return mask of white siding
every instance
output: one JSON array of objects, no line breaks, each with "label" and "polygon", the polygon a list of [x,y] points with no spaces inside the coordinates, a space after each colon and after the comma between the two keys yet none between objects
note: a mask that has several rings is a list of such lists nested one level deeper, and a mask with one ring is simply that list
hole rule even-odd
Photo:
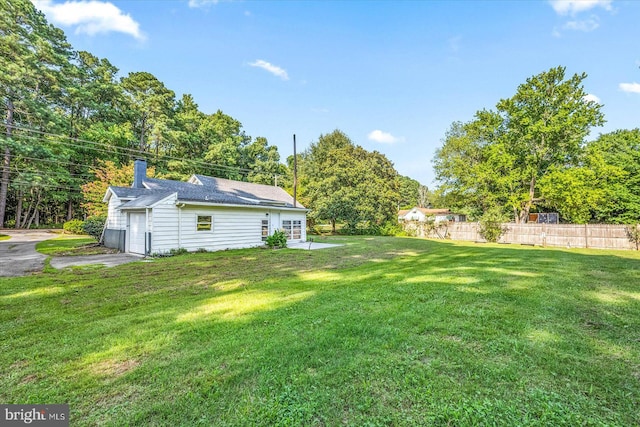
[{"label": "white siding", "polygon": [[406,214],[404,218],[407,220],[411,221],[412,220],[417,221],[421,221],[421,222],[426,220],[426,217],[424,213],[418,210],[411,210],[410,212]]},{"label": "white siding", "polygon": [[107,228],[110,229],[121,230],[125,230],[127,222],[126,217],[126,213],[120,211],[117,208],[125,203],[114,194],[112,194],[109,200],[108,207]]},{"label": "white siding", "polygon": [[[153,208],[152,235],[152,248],[151,253],[164,253],[172,249],[183,248],[192,251],[202,248],[210,251],[241,248],[256,247],[264,244],[261,238],[261,230],[262,220],[268,219],[267,213],[273,214],[276,210],[224,207],[205,207],[187,206],[181,209],[177,208],[172,198]],[[306,240],[306,217],[304,213],[281,211],[281,219],[302,220],[302,241]],[[212,215],[212,231],[196,231],[197,215]]]},{"label": "white siding", "polygon": [[178,239],[178,225],[179,211],[175,204],[175,196],[167,199],[150,210],[153,212],[152,219],[150,223],[151,239],[151,253],[162,253],[167,252],[171,249],[175,249],[179,248]]}]

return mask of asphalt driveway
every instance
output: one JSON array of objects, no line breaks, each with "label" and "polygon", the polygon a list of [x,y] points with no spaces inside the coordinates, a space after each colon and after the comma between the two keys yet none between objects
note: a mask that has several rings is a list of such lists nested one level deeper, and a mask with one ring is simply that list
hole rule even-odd
[{"label": "asphalt driveway", "polygon": [[[60,235],[46,230],[6,230],[0,230],[0,234],[5,234],[12,237],[8,240],[0,241],[0,277],[14,277],[42,271],[44,267],[44,262],[47,256],[37,252],[35,247],[38,242],[56,237]],[[52,267],[59,269],[74,266],[94,264],[102,264],[109,267],[140,260],[142,256],[122,253],[112,254],[77,256],[52,257],[50,263]]]},{"label": "asphalt driveway", "polygon": [[44,267],[44,262],[46,256],[37,252],[34,247],[38,242],[53,238],[59,235],[46,230],[8,230],[0,230],[0,234],[5,234],[12,237],[8,240],[4,240],[0,241],[0,277],[23,276],[33,272],[40,272]]}]

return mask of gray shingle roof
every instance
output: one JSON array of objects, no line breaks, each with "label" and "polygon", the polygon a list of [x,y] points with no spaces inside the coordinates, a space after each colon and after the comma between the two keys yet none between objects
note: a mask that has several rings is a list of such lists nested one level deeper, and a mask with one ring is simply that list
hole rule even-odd
[{"label": "gray shingle roof", "polygon": [[118,198],[123,199],[131,199],[139,197],[143,195],[148,194],[148,190],[144,188],[121,187],[115,186],[109,187]]},{"label": "gray shingle roof", "polygon": [[[119,207],[121,209],[144,208],[149,207],[171,195],[175,193],[171,191],[158,191],[152,190],[152,193],[145,194],[125,203]],[[149,192],[149,190],[146,191]]]},{"label": "gray shingle roof", "polygon": [[[146,207],[164,198],[173,193],[178,193],[178,201],[189,201],[239,205],[293,207],[293,197],[280,187],[231,180],[200,175],[195,175],[187,182],[149,178],[144,178],[143,182],[144,188],[110,187],[113,192],[120,198],[138,198],[127,203],[121,207]],[[298,202],[296,208],[305,209],[302,205]]]}]

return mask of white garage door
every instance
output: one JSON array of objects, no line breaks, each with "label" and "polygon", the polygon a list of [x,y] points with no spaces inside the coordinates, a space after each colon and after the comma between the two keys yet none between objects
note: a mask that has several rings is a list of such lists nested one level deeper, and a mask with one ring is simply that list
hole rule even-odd
[{"label": "white garage door", "polygon": [[146,217],[145,213],[129,213],[129,253],[145,254],[145,245]]}]

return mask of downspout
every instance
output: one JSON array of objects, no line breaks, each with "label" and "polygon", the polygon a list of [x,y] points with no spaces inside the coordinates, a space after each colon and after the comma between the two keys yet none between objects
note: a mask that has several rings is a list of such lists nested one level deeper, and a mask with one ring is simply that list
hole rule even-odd
[{"label": "downspout", "polygon": [[178,249],[182,249],[181,238],[182,221],[181,217],[182,209],[185,206],[184,203],[177,204],[175,205],[178,209]]},{"label": "downspout", "polygon": [[145,211],[145,256],[148,256],[151,248],[150,247],[150,240],[149,223],[149,208],[146,208]]}]

